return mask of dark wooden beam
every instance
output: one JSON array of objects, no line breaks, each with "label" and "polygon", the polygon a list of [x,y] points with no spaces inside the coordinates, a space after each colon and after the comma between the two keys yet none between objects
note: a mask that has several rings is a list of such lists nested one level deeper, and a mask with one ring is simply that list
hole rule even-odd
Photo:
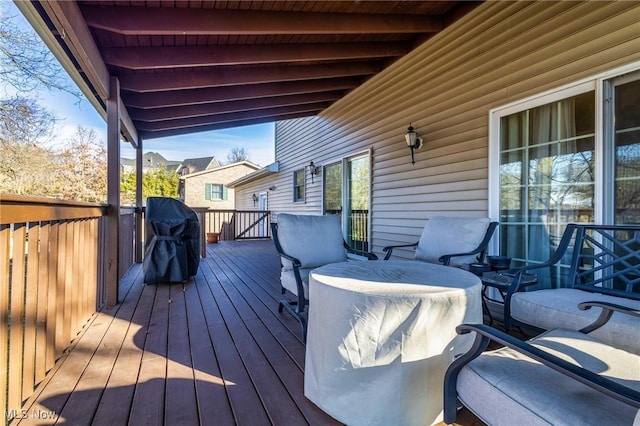
[{"label": "dark wooden beam", "polygon": [[173,106],[223,102],[235,100],[254,99],[272,96],[280,96],[340,90],[351,90],[360,84],[360,79],[353,77],[345,78],[317,80],[251,85],[173,91],[153,93],[131,93],[122,95],[126,105],[130,108],[159,108]]},{"label": "dark wooden beam", "polygon": [[287,115],[252,119],[235,121],[231,121],[223,123],[176,129],[160,131],[140,131],[140,135],[146,140],[151,139],[165,137],[181,135],[201,132],[218,130],[245,126],[271,122],[292,119],[307,117],[315,115],[310,113],[296,113]]},{"label": "dark wooden beam", "polygon": [[157,131],[177,129],[213,124],[219,124],[229,122],[272,117],[302,113],[306,113],[309,115],[314,115],[328,107],[332,102],[321,102],[317,103],[263,109],[230,113],[218,114],[207,116],[195,117],[161,121],[157,122],[136,122],[136,126],[139,131]]},{"label": "dark wooden beam", "polygon": [[383,69],[381,65],[373,61],[367,62],[347,63],[343,62],[313,65],[297,65],[268,68],[244,67],[212,67],[206,70],[175,72],[162,72],[138,74],[129,74],[120,76],[122,90],[145,92],[175,90],[225,86],[301,80],[324,78],[332,78],[354,76],[364,76],[376,74]]},{"label": "dark wooden beam", "polygon": [[143,109],[131,108],[130,112],[133,119],[139,122],[150,122],[210,115],[278,107],[307,104],[318,102],[332,102],[342,97],[344,93],[341,91],[310,93],[299,95],[281,96],[226,102],[219,102],[208,104],[188,105],[164,108],[148,109]]},{"label": "dark wooden beam", "polygon": [[107,236],[103,264],[106,265],[104,273],[106,302],[108,306],[115,306],[118,302],[119,276],[120,222],[120,125],[120,94],[119,83],[116,77],[111,77],[109,84],[109,97],[106,101],[107,119],[107,201],[109,206],[106,221],[106,228]]},{"label": "dark wooden beam", "polygon": [[263,11],[178,8],[142,7],[102,7],[82,6],[82,11],[86,21],[89,26],[125,35],[257,35],[284,34],[352,34],[427,33],[439,31],[444,27],[438,18],[424,15],[390,14],[367,14]]},{"label": "dark wooden beam", "polygon": [[366,59],[404,56],[409,51],[405,44],[397,42],[379,42],[375,43],[334,43],[241,45],[207,46],[174,46],[103,48],[102,52],[105,62],[110,65],[131,69],[148,69],[181,68],[203,66],[240,65],[313,61],[329,61],[351,59]]}]

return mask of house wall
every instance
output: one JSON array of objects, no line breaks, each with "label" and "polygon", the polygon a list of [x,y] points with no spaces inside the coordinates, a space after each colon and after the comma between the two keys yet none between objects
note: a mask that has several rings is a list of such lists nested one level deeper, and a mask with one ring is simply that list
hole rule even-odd
[{"label": "house wall", "polygon": [[185,204],[191,207],[201,207],[219,209],[235,209],[235,190],[232,188],[228,188],[228,198],[225,200],[205,200],[205,187],[207,183],[218,184],[226,184],[257,170],[258,166],[252,166],[243,163],[234,165],[225,166],[215,169],[188,175],[184,179],[185,194],[184,199]]},{"label": "house wall", "polygon": [[268,188],[275,186],[278,180],[277,175],[270,175],[245,185],[239,186],[235,188],[236,200],[235,208],[238,210],[258,210],[258,204],[253,202],[253,194],[258,195],[265,192],[267,195],[268,210],[272,208],[272,200],[278,193],[278,188],[271,190]]},{"label": "house wall", "polygon": [[[372,153],[372,197],[371,210],[373,251],[379,253],[384,245],[416,241],[427,219],[433,215],[484,216],[488,215],[488,110],[640,59],[640,2],[486,2],[342,99],[316,117],[279,122],[276,126],[276,158],[280,163],[280,171],[273,184],[278,188],[269,194],[269,206],[272,211],[311,214],[321,214],[322,178],[317,176],[313,185],[308,178],[306,203],[292,203],[292,172],[308,164],[311,159],[317,166],[369,149]],[[416,155],[415,166],[410,163],[410,154],[403,137],[410,122],[426,144]]]}]

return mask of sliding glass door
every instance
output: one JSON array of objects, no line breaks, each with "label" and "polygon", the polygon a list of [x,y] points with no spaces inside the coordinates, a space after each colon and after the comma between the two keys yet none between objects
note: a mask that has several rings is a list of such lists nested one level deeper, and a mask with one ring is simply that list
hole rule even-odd
[{"label": "sliding glass door", "polygon": [[370,159],[368,154],[347,158],[325,166],[323,175],[324,179],[323,192],[323,208],[324,214],[339,214],[341,218],[345,240],[354,248],[365,251],[369,251],[369,211],[370,189]]},{"label": "sliding glass door", "polygon": [[[513,258],[513,267],[545,261],[555,249],[568,223],[640,224],[640,73],[636,72],[612,79],[582,85],[579,89],[572,89],[544,96],[550,100],[521,110],[512,107],[504,114],[499,113],[498,190],[497,200],[500,217],[500,252]],[[539,276],[540,284],[547,287],[562,286],[567,267],[571,260],[568,255],[557,267]]]}]

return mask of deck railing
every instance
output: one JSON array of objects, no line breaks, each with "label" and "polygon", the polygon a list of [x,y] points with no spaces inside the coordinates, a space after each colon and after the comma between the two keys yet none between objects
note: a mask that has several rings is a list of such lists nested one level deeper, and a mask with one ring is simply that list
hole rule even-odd
[{"label": "deck railing", "polygon": [[[37,197],[26,197],[3,194],[0,198],[0,369],[0,412],[5,413],[5,421],[19,414],[23,401],[29,397],[87,321],[105,301],[104,272],[105,217],[108,207],[100,204],[73,202]],[[134,261],[135,250],[128,238],[135,240],[135,209],[123,209],[121,221],[120,277]]]},{"label": "deck railing", "polygon": [[221,240],[253,239],[266,238],[270,238],[270,211],[218,210],[210,209],[204,211],[204,227],[206,233],[219,233]]}]

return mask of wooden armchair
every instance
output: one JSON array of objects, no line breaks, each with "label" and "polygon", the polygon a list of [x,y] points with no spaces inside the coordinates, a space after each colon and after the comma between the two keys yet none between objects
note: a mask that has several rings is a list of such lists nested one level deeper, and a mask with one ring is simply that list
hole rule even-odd
[{"label": "wooden armchair", "polygon": [[312,269],[326,264],[346,261],[348,252],[370,260],[377,260],[376,254],[351,249],[343,239],[339,217],[335,215],[318,216],[314,215],[295,215],[282,213],[277,216],[277,223],[271,223],[272,235],[276,248],[281,258],[281,285],[283,295],[287,290],[297,296],[297,301],[291,301],[284,299],[280,301],[278,311],[282,312],[284,308],[301,322],[303,339],[306,340],[307,324],[308,287],[309,275]]},{"label": "wooden armchair", "polygon": [[448,266],[454,266],[467,269],[471,263],[484,261],[488,244],[499,222],[492,222],[487,218],[447,217],[443,216],[433,216],[426,224],[419,241],[411,244],[387,246],[382,249],[386,254],[383,260],[388,260],[392,255],[394,249],[401,248],[415,248],[415,259],[433,263],[441,263]]}]

